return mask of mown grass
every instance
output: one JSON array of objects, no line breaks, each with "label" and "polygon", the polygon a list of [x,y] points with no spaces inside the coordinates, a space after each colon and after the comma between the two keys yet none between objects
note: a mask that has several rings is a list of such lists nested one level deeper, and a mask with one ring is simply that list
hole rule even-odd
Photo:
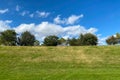
[{"label": "mown grass", "polygon": [[9,47],[1,46],[0,49],[0,80],[120,80],[120,46],[96,46],[90,47],[86,46],[76,47]]}]

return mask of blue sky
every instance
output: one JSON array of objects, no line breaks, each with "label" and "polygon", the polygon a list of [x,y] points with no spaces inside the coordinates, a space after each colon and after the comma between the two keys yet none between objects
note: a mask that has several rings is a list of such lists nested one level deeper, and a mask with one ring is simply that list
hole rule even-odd
[{"label": "blue sky", "polygon": [[75,37],[79,36],[80,33],[85,33],[90,32],[97,35],[99,39],[99,43],[101,44],[105,44],[104,42],[107,37],[113,35],[117,32],[120,32],[120,0],[0,0],[1,1],[0,6],[0,31],[2,31],[8,29],[12,29],[16,30],[16,32],[20,34],[25,31],[27,30],[31,32],[35,35],[37,39],[41,41],[43,40],[45,36],[50,35],[57,35],[61,37],[68,38]]}]

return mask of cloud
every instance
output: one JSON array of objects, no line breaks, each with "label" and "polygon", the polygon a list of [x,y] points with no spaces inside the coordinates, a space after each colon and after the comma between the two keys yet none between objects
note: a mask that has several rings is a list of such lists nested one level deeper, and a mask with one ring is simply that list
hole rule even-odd
[{"label": "cloud", "polygon": [[47,12],[42,11],[44,12],[36,11],[36,13],[37,13],[39,17],[45,18],[49,16],[50,14],[51,13]]},{"label": "cloud", "polygon": [[8,25],[13,22],[10,20],[5,20],[7,21],[0,20],[0,32],[4,31],[5,30],[10,29],[12,28]]},{"label": "cloud", "polygon": [[31,11],[23,11],[23,12],[19,14],[22,16],[29,15],[30,18],[37,17],[45,18],[49,16],[51,14],[48,12],[42,12],[38,11],[31,13],[29,12]]},{"label": "cloud", "polygon": [[97,35],[98,39],[98,45],[106,45],[106,40],[108,37],[109,36],[104,37],[100,37],[103,35],[101,34],[99,34]]},{"label": "cloud", "polygon": [[59,24],[69,24],[67,25],[71,24],[71,25],[78,21],[80,18],[83,18],[83,14],[79,15],[71,15],[70,17],[61,19],[59,14],[55,19],[54,17],[54,23]]},{"label": "cloud", "polygon": [[60,35],[58,34],[62,33],[62,27],[58,25],[46,22],[43,22],[37,25],[33,24],[35,23],[27,24],[22,24],[15,28],[14,29],[16,32],[20,34],[25,31],[29,31],[35,35],[37,39],[41,40],[42,39],[46,36],[51,35]]},{"label": "cloud", "polygon": [[37,11],[33,12],[28,11],[24,11],[19,14],[22,16],[28,15],[30,18],[37,17],[45,18],[49,16],[50,14],[51,13],[47,12],[42,11],[44,12]]},{"label": "cloud", "polygon": [[66,35],[68,39],[69,38],[78,37],[80,34],[91,33],[95,34],[97,31],[97,29],[95,28],[91,28],[87,29],[83,26],[78,25],[74,25],[72,26],[68,26],[64,28],[62,29],[64,29],[64,33],[62,35],[64,34],[63,38],[65,36],[66,38]]},{"label": "cloud", "polygon": [[20,13],[21,16],[25,16],[25,15],[29,14],[29,11],[22,11],[24,12]]},{"label": "cloud", "polygon": [[9,11],[8,9],[2,9],[1,11],[0,9],[0,14],[3,14]]},{"label": "cloud", "polygon": [[34,16],[33,12],[32,14],[29,15],[32,19]]},{"label": "cloud", "polygon": [[21,24],[15,28],[14,28],[17,33],[21,33],[25,31],[28,31],[33,32],[31,31],[35,29],[33,29],[35,26],[35,24],[33,23],[29,24]]},{"label": "cloud", "polygon": [[82,34],[90,32],[90,33],[94,33],[98,30],[95,28],[91,28],[87,29],[83,26],[78,25],[70,26],[63,27],[60,25],[59,25],[52,23],[47,22],[43,22],[37,25],[33,23],[29,24],[22,24],[15,28],[14,29],[16,32],[20,34],[25,31],[29,31],[35,35],[37,39],[39,39],[41,42],[42,40],[41,39],[44,39],[46,36],[51,35],[55,35],[66,38],[70,38],[75,37],[80,35],[80,33],[84,33]]},{"label": "cloud", "polygon": [[18,4],[16,7],[16,11],[19,11],[20,10],[20,6]]},{"label": "cloud", "polygon": [[83,14],[77,16],[75,15],[71,15],[67,20],[67,24],[73,24],[78,20],[81,18],[83,18]]},{"label": "cloud", "polygon": [[7,24],[9,24],[13,22],[12,20],[5,20],[4,22]]},{"label": "cloud", "polygon": [[59,14],[55,19],[54,17],[54,23],[59,24],[64,24],[66,21],[66,19],[62,19],[62,21]]}]

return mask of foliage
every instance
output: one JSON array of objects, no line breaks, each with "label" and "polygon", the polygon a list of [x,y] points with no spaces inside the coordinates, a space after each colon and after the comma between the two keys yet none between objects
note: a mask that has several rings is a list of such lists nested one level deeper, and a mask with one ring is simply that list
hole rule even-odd
[{"label": "foliage", "polygon": [[72,46],[79,46],[80,45],[78,39],[73,38],[69,40],[69,44]]},{"label": "foliage", "polygon": [[35,41],[35,36],[30,33],[31,32],[26,31],[22,33],[20,37],[19,39],[18,37],[18,44],[20,44],[22,46],[33,46]]},{"label": "foliage", "polygon": [[17,35],[15,31],[13,30],[7,30],[0,33],[0,41],[2,45],[12,46],[16,45],[16,38],[17,40],[16,35]]},{"label": "foliage", "polygon": [[47,36],[44,40],[44,45],[49,46],[56,46],[60,43],[59,42],[58,38],[59,39],[57,36],[53,35],[49,36]]},{"label": "foliage", "polygon": [[80,40],[78,40],[81,46],[84,45],[84,41],[85,43],[84,39],[84,35],[82,34],[81,33],[78,39]]},{"label": "foliage", "polygon": [[116,33],[116,38],[119,39],[120,39],[120,33]]},{"label": "foliage", "polygon": [[95,35],[90,33],[87,33],[83,35],[80,35],[80,41],[81,45],[97,45],[98,40],[96,36]]},{"label": "foliage", "polygon": [[120,33],[116,33],[117,44],[120,44]]},{"label": "foliage", "polygon": [[106,39],[106,43],[109,45],[111,45],[120,44],[120,33],[117,33],[113,36],[111,36]]},{"label": "foliage", "polygon": [[113,36],[110,36],[112,37],[108,37],[106,40],[106,43],[109,45],[114,45],[118,43],[117,38]]},{"label": "foliage", "polygon": [[98,40],[96,36],[90,33],[85,33],[87,34],[82,35],[84,34],[80,34],[79,38],[77,39],[73,38],[69,40],[69,44],[72,46],[79,46],[92,45],[97,45]]},{"label": "foliage", "polygon": [[[77,46],[86,45],[97,45],[97,41],[98,41],[97,37],[93,34],[89,33],[83,35],[82,33],[79,37],[80,38],[74,38],[66,40],[64,38],[60,38],[54,35],[47,36],[44,40],[43,44],[41,45],[50,46],[65,45]],[[17,35],[16,32],[13,30],[7,30],[3,32],[1,32],[0,39],[0,44],[9,45],[13,45],[28,46],[37,46],[41,43],[39,41],[35,39],[35,36],[28,31],[26,31],[19,35],[21,36],[17,37],[15,36]],[[119,38],[120,37],[119,34],[117,34]]]}]

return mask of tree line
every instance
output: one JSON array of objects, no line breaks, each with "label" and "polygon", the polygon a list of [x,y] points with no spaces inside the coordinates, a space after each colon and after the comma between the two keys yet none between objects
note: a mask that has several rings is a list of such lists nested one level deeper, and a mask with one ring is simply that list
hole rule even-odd
[{"label": "tree line", "polygon": [[35,39],[35,36],[29,32],[27,31],[23,32],[18,38],[17,36],[18,34],[14,31],[16,30],[7,30],[0,33],[0,43],[1,45],[12,46],[17,46],[15,45],[24,46],[28,46],[39,45],[39,41]]},{"label": "tree line", "polygon": [[[59,37],[54,35],[50,35],[44,38],[44,40],[42,44],[42,46],[85,46],[89,45],[87,46],[91,45],[89,46],[97,45],[98,43],[98,39],[96,35],[89,33],[85,33],[87,34],[79,34],[81,35],[77,38],[68,39],[70,38],[67,39],[67,40],[63,38],[59,38]],[[13,46],[39,46],[40,42],[37,40],[36,40],[35,36],[28,31],[26,31],[19,35],[14,31],[16,30],[6,30],[2,32],[0,32],[0,45]]]}]

